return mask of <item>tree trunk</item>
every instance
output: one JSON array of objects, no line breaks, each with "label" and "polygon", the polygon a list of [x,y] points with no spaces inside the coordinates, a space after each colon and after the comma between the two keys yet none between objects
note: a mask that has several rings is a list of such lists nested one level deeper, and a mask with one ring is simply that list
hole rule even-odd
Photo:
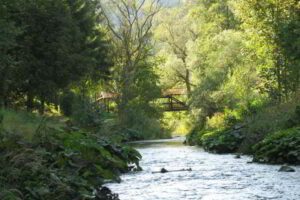
[{"label": "tree trunk", "polygon": [[191,91],[190,74],[190,72],[186,63],[186,57],[183,57],[182,59],[185,69],[185,74],[184,81],[186,86],[187,92],[188,99],[190,97]]},{"label": "tree trunk", "polygon": [[186,69],[186,76],[185,81],[187,92],[187,96],[190,97],[191,93],[191,88],[190,77],[190,73],[189,69]]},{"label": "tree trunk", "polygon": [[40,101],[42,102],[40,102],[39,113],[41,115],[43,115],[45,110],[45,99],[43,96]]},{"label": "tree trunk", "polygon": [[131,96],[131,78],[130,76],[132,69],[130,62],[131,63],[130,61],[127,61],[126,64],[122,70],[123,70],[121,76],[121,95],[119,100],[118,111],[119,119],[122,127],[124,124],[124,126],[128,125],[127,122],[127,106],[130,100]]},{"label": "tree trunk", "polygon": [[33,110],[34,106],[33,104],[34,96],[31,92],[28,92],[27,95],[27,102],[26,103],[27,111],[30,112]]},{"label": "tree trunk", "polygon": [[277,85],[278,99],[279,103],[283,102],[282,101],[282,87],[281,76],[280,67],[276,67],[278,68],[276,71],[277,81],[278,87]]}]

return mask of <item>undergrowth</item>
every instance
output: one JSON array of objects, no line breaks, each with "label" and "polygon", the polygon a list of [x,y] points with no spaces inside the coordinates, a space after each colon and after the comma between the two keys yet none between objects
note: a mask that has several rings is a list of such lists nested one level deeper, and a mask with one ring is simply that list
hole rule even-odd
[{"label": "undergrowth", "polygon": [[[135,150],[130,147],[120,146],[100,137],[97,135],[79,130],[75,131],[66,125],[62,125],[58,120],[59,125],[53,126],[54,119],[42,118],[29,114],[25,116],[20,116],[16,113],[11,113],[11,111],[4,111],[0,116],[2,116],[1,124],[0,137],[0,199],[6,200],[31,199],[43,200],[88,199],[103,199],[99,191],[100,186],[109,181],[120,181],[119,174],[135,169],[140,169],[139,164],[140,154]],[[8,123],[13,121],[9,115],[18,117],[13,120],[24,120],[22,126],[17,125],[13,130]],[[34,130],[28,138],[22,130],[23,126],[29,125],[25,132],[31,129]]]}]

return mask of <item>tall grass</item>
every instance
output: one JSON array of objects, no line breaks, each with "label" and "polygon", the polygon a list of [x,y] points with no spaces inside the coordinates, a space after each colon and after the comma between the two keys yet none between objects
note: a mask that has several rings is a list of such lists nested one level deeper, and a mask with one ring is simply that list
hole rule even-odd
[{"label": "tall grass", "polygon": [[24,139],[31,140],[33,136],[36,132],[41,123],[46,120],[47,126],[53,128],[61,128],[65,126],[65,123],[61,123],[59,117],[41,116],[35,113],[31,113],[24,111],[17,111],[6,109],[1,109],[0,112],[0,116],[2,116],[2,128],[9,132],[21,134],[24,138]]}]

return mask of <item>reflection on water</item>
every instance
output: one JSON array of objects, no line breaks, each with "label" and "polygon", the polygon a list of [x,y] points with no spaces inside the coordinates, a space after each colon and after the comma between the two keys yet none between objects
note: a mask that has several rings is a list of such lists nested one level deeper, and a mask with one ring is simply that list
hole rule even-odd
[{"label": "reflection on water", "polygon": [[[205,152],[201,149],[196,147],[183,146],[181,137],[180,139],[154,141],[135,144],[143,157],[141,164],[144,171],[123,175],[121,184],[108,184],[107,186],[114,192],[119,193],[121,200],[199,200],[224,200],[228,199],[233,200],[266,200],[271,199],[294,200],[300,200],[300,167],[295,167],[296,173],[289,173],[277,172],[280,166],[256,164],[249,164],[246,162],[251,161],[250,157],[244,156],[240,159],[235,159],[233,155],[218,155]],[[174,170],[192,168],[193,171],[172,172],[163,174],[151,172],[158,171],[163,167],[169,170]]]}]

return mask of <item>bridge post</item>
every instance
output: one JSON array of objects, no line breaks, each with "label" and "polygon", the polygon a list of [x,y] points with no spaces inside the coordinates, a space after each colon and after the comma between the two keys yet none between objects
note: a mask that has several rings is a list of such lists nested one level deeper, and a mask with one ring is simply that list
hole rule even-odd
[{"label": "bridge post", "polygon": [[170,110],[173,110],[173,102],[172,95],[169,96]]}]

